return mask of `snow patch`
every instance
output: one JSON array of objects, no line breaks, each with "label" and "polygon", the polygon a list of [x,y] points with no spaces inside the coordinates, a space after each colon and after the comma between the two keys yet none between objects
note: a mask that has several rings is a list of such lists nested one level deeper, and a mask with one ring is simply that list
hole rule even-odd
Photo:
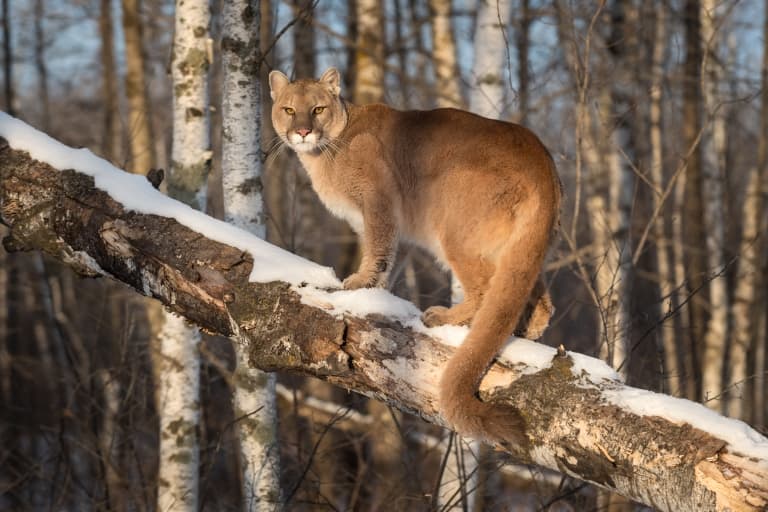
[{"label": "snow patch", "polygon": [[623,377],[610,366],[602,360],[579,353],[568,351],[567,354],[571,357],[573,364],[571,369],[574,376],[581,378],[586,378],[593,383],[597,383],[602,380],[606,380],[620,382],[624,382]]},{"label": "snow patch", "polygon": [[632,388],[624,388],[615,390],[604,390],[603,395],[608,402],[621,408],[642,416],[659,416],[678,424],[686,423],[713,436],[726,442],[730,451],[737,452],[743,455],[759,458],[763,461],[768,461],[768,439],[754,430],[748,425],[742,421],[725,417],[707,408],[701,404],[684,399],[672,397],[654,392]]},{"label": "snow patch", "polygon": [[44,162],[57,169],[72,169],[93,177],[96,187],[107,193],[129,210],[144,214],[151,214],[173,218],[181,224],[215,241],[238,248],[250,254],[255,261],[249,280],[256,282],[283,281],[296,285],[306,282],[314,286],[324,288],[339,287],[341,283],[330,268],[318,265],[272,245],[234,226],[212,218],[178,201],[171,199],[152,187],[144,176],[132,174],[122,171],[87,149],[75,149],[62,144],[52,138],[4,112],[0,112],[0,136],[6,139],[12,148],[28,152],[32,158]]},{"label": "snow patch", "polygon": [[306,287],[299,287],[294,289],[302,296],[302,303],[310,305],[320,305],[336,316],[347,314],[363,318],[372,314],[384,315],[391,319],[410,324],[419,318],[421,312],[410,302],[390,294],[387,290],[379,288],[373,288],[353,290],[338,290],[330,292]]}]

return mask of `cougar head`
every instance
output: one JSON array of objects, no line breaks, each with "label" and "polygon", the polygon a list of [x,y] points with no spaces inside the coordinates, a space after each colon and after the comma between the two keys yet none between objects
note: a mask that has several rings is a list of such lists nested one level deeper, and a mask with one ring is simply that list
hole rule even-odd
[{"label": "cougar head", "polygon": [[272,71],[269,76],[271,95],[273,101],[272,120],[275,131],[287,145],[299,153],[319,152],[331,144],[343,130],[347,122],[347,113],[340,96],[340,76],[337,69],[329,68],[319,80],[309,79],[301,79],[293,82],[284,74],[278,71]]}]

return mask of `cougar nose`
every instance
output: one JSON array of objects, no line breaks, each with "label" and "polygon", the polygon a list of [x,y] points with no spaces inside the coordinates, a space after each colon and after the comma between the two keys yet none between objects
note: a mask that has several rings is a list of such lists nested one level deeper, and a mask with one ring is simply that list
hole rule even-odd
[{"label": "cougar nose", "polygon": [[305,137],[312,131],[310,128],[299,128],[295,130],[300,136]]}]

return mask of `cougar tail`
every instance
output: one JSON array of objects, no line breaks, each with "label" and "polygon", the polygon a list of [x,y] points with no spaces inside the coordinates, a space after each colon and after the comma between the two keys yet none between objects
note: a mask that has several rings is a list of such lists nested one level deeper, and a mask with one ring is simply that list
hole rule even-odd
[{"label": "cougar tail", "polygon": [[481,402],[477,395],[478,387],[489,366],[517,325],[539,276],[554,226],[556,213],[548,226],[541,226],[542,217],[545,213],[540,210],[538,201],[523,201],[516,210],[516,228],[511,239],[502,248],[487,291],[472,321],[469,333],[447,364],[441,379],[439,400],[442,415],[460,434],[492,444],[508,444],[527,445],[525,434],[525,422],[517,409]]}]

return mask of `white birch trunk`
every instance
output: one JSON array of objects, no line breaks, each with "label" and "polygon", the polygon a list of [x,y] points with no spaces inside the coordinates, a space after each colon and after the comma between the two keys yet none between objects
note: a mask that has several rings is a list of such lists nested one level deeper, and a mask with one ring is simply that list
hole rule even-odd
[{"label": "white birch trunk", "polygon": [[501,118],[506,111],[505,96],[505,78],[512,74],[509,65],[508,36],[506,32],[506,24],[511,15],[511,0],[482,0],[478,3],[474,44],[474,62],[472,72],[473,87],[469,96],[470,110],[480,115],[490,118]]},{"label": "white birch trunk", "polygon": [[168,195],[180,200],[199,210],[206,211],[207,183],[211,160],[210,139],[209,90],[208,80],[210,36],[210,10],[207,0],[177,0],[172,58],[171,62],[174,94],[173,120],[174,138],[171,159],[171,172],[168,182]]},{"label": "white birch trunk", "polygon": [[[224,71],[222,98],[222,168],[225,220],[262,238],[266,235],[263,210],[260,149],[260,124],[261,120],[260,85],[258,77],[260,7],[258,2],[251,0],[232,0],[224,3],[222,18],[222,63]],[[237,366],[235,370],[234,408],[239,434],[244,510],[275,510],[281,508],[279,477],[279,447],[277,435],[277,413],[275,395],[275,373],[265,373],[248,366],[248,355],[243,346],[234,342]]]},{"label": "white birch trunk", "polygon": [[[703,63],[702,61],[702,86],[705,116],[709,117],[702,140],[702,183],[704,203],[704,223],[706,236],[707,262],[708,271],[716,276],[709,282],[709,294],[710,316],[706,330],[702,360],[702,398],[708,407],[721,411],[729,398],[721,395],[724,391],[722,378],[728,331],[728,297],[726,277],[718,274],[724,269],[724,225],[723,180],[725,149],[725,116],[718,97],[717,88],[720,75],[718,67],[722,64],[716,61],[718,42],[716,23],[716,2],[712,0],[702,0],[700,10]],[[735,362],[745,359],[745,355],[736,347]],[[743,367],[745,360],[737,364]]]},{"label": "white birch trunk", "polygon": [[197,511],[199,452],[197,433],[200,421],[199,396],[199,352],[200,334],[196,328],[191,328],[181,316],[167,313],[159,335],[162,364],[159,372],[158,409],[160,425],[160,437],[158,481],[158,511]]},{"label": "white birch trunk", "polygon": [[[158,475],[158,509],[162,511],[173,510],[196,511],[198,507],[199,469],[200,377],[199,345],[201,338],[199,331],[174,313],[163,311],[159,345],[161,370],[157,374],[159,378],[160,456]],[[178,0],[176,6],[173,51],[171,66],[173,83],[173,141],[171,170],[168,181],[168,192],[170,196],[183,201],[196,209],[205,210],[207,177],[210,164],[210,140],[207,45],[209,36],[210,14],[208,2],[204,0]]]},{"label": "white birch trunk", "polygon": [[456,57],[456,48],[451,21],[451,0],[428,0],[432,16],[432,32],[433,64],[435,73],[437,98],[436,102],[438,107],[453,107],[460,108],[463,103],[460,86]]}]

